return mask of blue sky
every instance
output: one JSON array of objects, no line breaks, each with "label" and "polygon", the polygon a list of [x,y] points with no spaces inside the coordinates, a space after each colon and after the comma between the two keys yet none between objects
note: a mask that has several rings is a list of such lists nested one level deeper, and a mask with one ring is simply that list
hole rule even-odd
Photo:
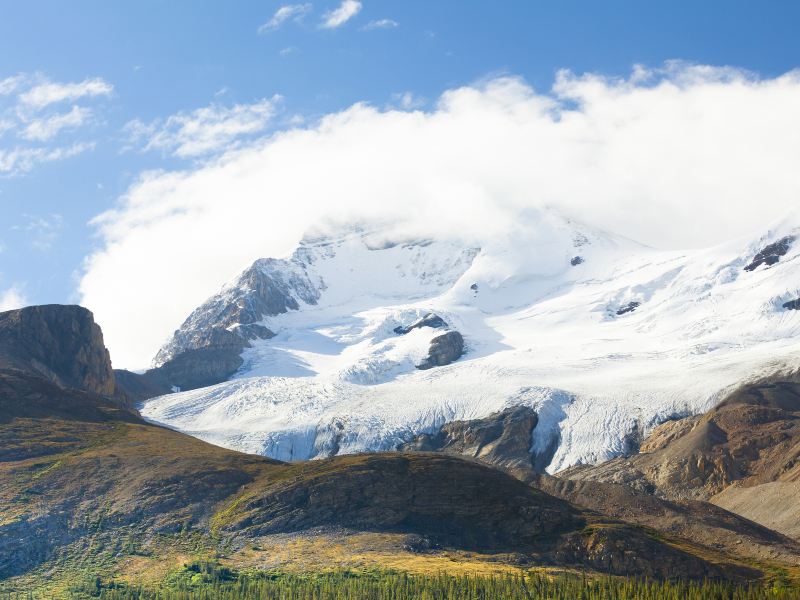
[{"label": "blue sky", "polygon": [[[626,77],[636,63],[655,68],[672,59],[748,70],[768,79],[798,68],[800,3],[787,1],[758,2],[622,2],[449,1],[315,0],[307,3],[144,0],[133,2],[0,1],[0,81],[15,89],[0,97],[0,294],[12,291],[29,303],[76,301],[84,258],[105,243],[90,220],[114,206],[145,170],[191,170],[222,147],[316,120],[358,102],[407,110],[426,109],[446,90],[506,74],[520,77],[537,91],[549,91],[559,70]],[[231,122],[238,133],[199,141],[181,141],[181,126],[201,118]],[[28,92],[52,84],[62,96],[38,101]],[[283,6],[293,6],[282,20],[277,12]]]}]

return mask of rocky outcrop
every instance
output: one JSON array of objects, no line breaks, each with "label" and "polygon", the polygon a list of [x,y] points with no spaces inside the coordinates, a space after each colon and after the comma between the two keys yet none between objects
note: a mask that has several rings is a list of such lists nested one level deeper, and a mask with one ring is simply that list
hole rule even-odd
[{"label": "rocky outcrop", "polygon": [[570,261],[571,266],[576,266],[581,264],[585,262],[582,256],[574,256]]},{"label": "rocky outcrop", "polygon": [[786,236],[779,240],[766,246],[755,255],[750,263],[744,267],[744,271],[752,271],[763,265],[770,266],[779,262],[781,256],[784,256],[790,249],[795,240],[795,236]]},{"label": "rocky outcrop", "polygon": [[91,312],[81,306],[53,305],[28,307],[0,313],[0,368],[11,368],[43,377],[63,387],[84,390],[111,397],[115,391],[115,380],[108,351],[104,345],[101,329],[95,322]]},{"label": "rocky outcrop", "polygon": [[226,381],[244,364],[241,355],[254,339],[271,339],[275,334],[261,322],[264,318],[299,309],[301,303],[316,304],[319,298],[321,283],[312,282],[300,257],[289,260],[262,259],[257,261],[221,292],[210,299],[194,311],[174,334],[172,340],[159,351],[154,362],[156,366],[147,375],[161,384],[182,389],[192,389]]},{"label": "rocky outcrop", "polygon": [[115,369],[114,371],[116,383],[116,389],[115,396],[124,399],[128,405],[133,406],[144,400],[165,394],[170,393],[171,389],[164,380],[145,374],[135,373],[127,370]]},{"label": "rocky outcrop", "polygon": [[619,316],[632,312],[637,309],[641,304],[637,301],[632,301],[620,307],[616,311],[616,315]]},{"label": "rocky outcrop", "polygon": [[242,353],[249,345],[249,340],[229,330],[216,327],[205,331],[195,337],[193,344],[199,344],[199,347],[185,349],[159,367],[147,371],[146,376],[163,387],[187,390],[212,385],[227,380],[243,365]]},{"label": "rocky outcrop", "polygon": [[785,381],[749,384],[735,391],[708,413],[666,423],[655,429],[641,447],[642,452],[628,458],[619,458],[594,466],[575,467],[558,474],[565,479],[602,482],[625,485],[634,490],[678,501],[705,500],[717,503],[759,523],[789,535],[800,536],[800,503],[786,503],[785,498],[800,490],[800,384]]},{"label": "rocky outcrop", "polygon": [[688,539],[712,548],[722,549],[733,554],[759,560],[779,559],[789,564],[800,565],[800,545],[788,537],[708,502],[668,500],[624,484],[587,480],[566,479],[560,474],[556,476],[540,474],[529,480],[539,489],[597,513]]},{"label": "rocky outcrop", "polygon": [[427,313],[427,314],[411,324],[407,326],[399,326],[393,329],[393,332],[399,335],[406,335],[412,330],[425,327],[436,328],[445,328],[448,326],[444,319],[433,313]]},{"label": "rocky outcrop", "polygon": [[514,406],[481,419],[447,422],[436,434],[421,434],[413,440],[400,446],[401,451],[412,451],[439,452],[479,459],[483,462],[509,469],[520,470],[533,470],[535,460],[531,453],[532,435],[538,421],[537,415],[532,408],[524,406]]},{"label": "rocky outcrop", "polygon": [[791,310],[800,310],[800,298],[786,302],[782,305],[784,309]]},{"label": "rocky outcrop", "polygon": [[431,340],[428,357],[421,363],[417,365],[417,369],[424,370],[439,366],[444,366],[453,362],[462,356],[464,352],[464,341],[462,335],[457,331],[450,331],[435,337]]}]

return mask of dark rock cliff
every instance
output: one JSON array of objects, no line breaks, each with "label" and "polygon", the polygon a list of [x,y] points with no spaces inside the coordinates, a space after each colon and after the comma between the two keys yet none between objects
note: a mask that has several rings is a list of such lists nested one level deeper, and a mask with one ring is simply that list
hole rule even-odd
[{"label": "dark rock cliff", "polygon": [[522,406],[515,406],[481,419],[448,422],[435,434],[422,434],[399,448],[404,451],[433,451],[476,458],[484,462],[509,469],[533,469],[534,459],[531,453],[532,435],[539,420],[533,408]]},{"label": "dark rock cliff", "polygon": [[104,345],[101,329],[95,322],[91,312],[81,306],[46,305],[29,307],[0,313],[0,364],[4,368],[16,369],[43,377],[63,387],[84,390],[111,397],[115,391],[115,380],[108,351]]},{"label": "dark rock cliff", "polygon": [[744,267],[745,271],[752,271],[763,265],[770,266],[779,262],[781,256],[784,256],[789,250],[795,240],[794,236],[787,236],[779,240],[766,246],[755,255],[751,263]]}]

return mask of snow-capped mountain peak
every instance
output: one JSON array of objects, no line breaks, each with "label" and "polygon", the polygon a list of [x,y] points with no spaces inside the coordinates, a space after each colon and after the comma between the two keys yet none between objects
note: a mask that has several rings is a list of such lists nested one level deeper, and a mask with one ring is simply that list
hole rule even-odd
[{"label": "snow-capped mountain peak", "polygon": [[[540,417],[530,446],[551,472],[582,462],[596,462],[629,451],[639,436],[666,419],[707,410],[727,387],[778,369],[796,369],[800,360],[800,312],[792,303],[800,297],[800,259],[797,228],[787,221],[756,237],[706,249],[679,252],[657,250],[580,225],[553,214],[541,214],[504,237],[474,245],[450,239],[393,242],[381,231],[356,231],[337,236],[304,240],[288,260],[262,259],[194,312],[158,357],[163,367],[186,373],[180,357],[208,353],[214,366],[219,356],[207,348],[228,347],[228,371],[219,385],[156,398],[144,404],[143,414],[219,444],[284,459],[305,459],[343,452],[391,449],[450,420],[478,418],[511,405],[531,406]],[[448,355],[431,363],[431,357],[444,348]]]}]

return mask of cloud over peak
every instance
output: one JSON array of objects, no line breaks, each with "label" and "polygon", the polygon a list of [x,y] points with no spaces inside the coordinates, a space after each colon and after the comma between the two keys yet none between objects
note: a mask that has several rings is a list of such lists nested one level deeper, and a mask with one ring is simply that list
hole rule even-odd
[{"label": "cloud over peak", "polygon": [[[145,367],[161,343],[195,307],[256,258],[286,255],[308,229],[324,219],[348,222],[396,222],[407,235],[460,239],[477,245],[507,234],[526,210],[550,207],[580,221],[660,247],[708,246],[753,231],[797,205],[800,189],[796,168],[800,158],[795,132],[800,130],[800,78],[797,73],[762,80],[736,70],[671,63],[657,70],[636,69],[628,76],[615,78],[562,71],[551,91],[537,92],[518,77],[496,78],[444,92],[429,109],[392,107],[383,110],[360,103],[313,123],[254,139],[215,161],[196,164],[182,171],[144,174],[111,211],[96,221],[104,246],[88,258],[80,289],[81,302],[96,312],[118,366]],[[129,316],[147,313],[147,322]]]}]

